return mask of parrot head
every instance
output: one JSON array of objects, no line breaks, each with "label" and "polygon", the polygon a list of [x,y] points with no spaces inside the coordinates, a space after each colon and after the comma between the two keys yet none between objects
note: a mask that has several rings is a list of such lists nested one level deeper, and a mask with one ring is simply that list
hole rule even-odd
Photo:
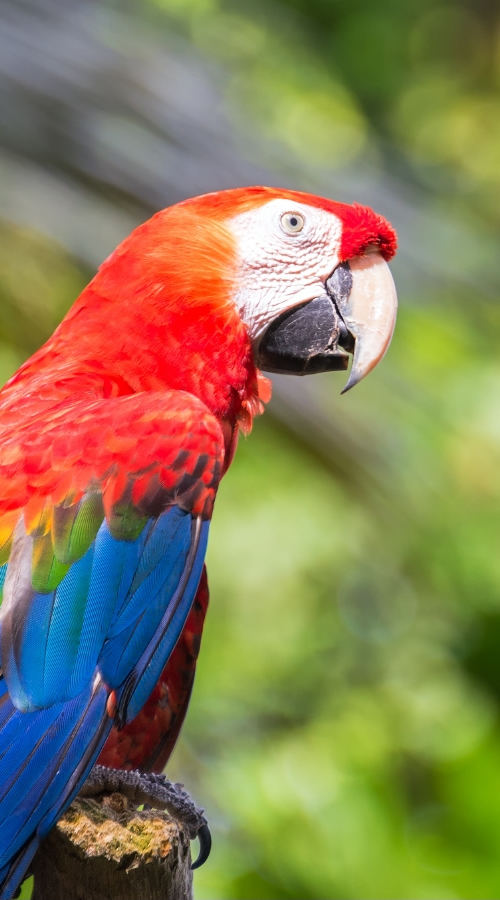
[{"label": "parrot head", "polygon": [[300,375],[347,369],[350,355],[354,359],[345,391],[361,380],[384,355],[393,334],[397,303],[394,285],[387,263],[396,251],[396,234],[388,222],[367,207],[339,203],[309,194],[266,187],[250,187],[217,192],[189,199],[161,211],[133,231],[105,261],[49,341],[16,374],[8,386],[15,391],[26,378],[60,379],[65,372],[65,384],[87,372],[94,394],[113,395],[169,388],[187,391],[198,397],[231,430],[235,420],[245,432],[270,395],[270,386],[260,371]]},{"label": "parrot head", "polygon": [[250,337],[257,367],[268,372],[301,375],[347,369],[350,353],[354,360],[344,393],[368,374],[385,354],[393,333],[397,309],[397,297],[394,282],[387,263],[396,252],[396,234],[388,222],[367,207],[339,203],[304,193],[260,187],[228,191],[199,198],[200,205],[220,214],[235,243],[238,274],[233,298]]}]

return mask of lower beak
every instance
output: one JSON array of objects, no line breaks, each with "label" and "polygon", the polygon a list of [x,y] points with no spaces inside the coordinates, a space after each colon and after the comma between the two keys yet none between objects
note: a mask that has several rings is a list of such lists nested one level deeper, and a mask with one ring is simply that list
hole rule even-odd
[{"label": "lower beak", "polygon": [[328,293],[334,302],[348,330],[354,339],[354,355],[352,367],[347,383],[342,392],[348,391],[370,372],[383,357],[390,343],[395,325],[397,309],[397,295],[391,272],[387,264],[379,252],[369,252],[363,256],[355,257],[338,267],[326,283]]},{"label": "lower beak", "polygon": [[349,357],[338,346],[341,325],[346,332],[338,312],[330,296],[325,295],[291,308],[276,319],[265,332],[258,347],[256,361],[259,368],[269,372],[300,375],[313,374],[329,371],[347,369]]}]

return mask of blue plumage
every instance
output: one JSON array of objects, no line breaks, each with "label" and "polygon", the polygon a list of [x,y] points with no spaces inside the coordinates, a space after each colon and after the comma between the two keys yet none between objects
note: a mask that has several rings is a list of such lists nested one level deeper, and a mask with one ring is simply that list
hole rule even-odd
[{"label": "blue plumage", "polygon": [[129,722],[136,716],[149,696],[160,675],[165,663],[175,646],[185,622],[201,576],[208,538],[209,522],[202,522],[195,540],[192,544],[193,555],[190,565],[184,568],[185,583],[180,579],[175,592],[171,597],[156,631],[119,693],[119,712],[121,721]]},{"label": "blue plumage", "polygon": [[[152,528],[144,550],[144,554],[133,577],[119,614],[111,625],[99,659],[99,666],[107,683],[117,688],[126,678],[158,628],[165,610],[179,585],[191,544],[191,515],[173,508],[165,518],[167,527]],[[161,552],[161,547],[169,547],[168,554]]]},{"label": "blue plumage", "polygon": [[[157,518],[149,520],[136,540],[120,540],[112,536],[105,519],[85,554],[74,562],[55,589],[46,593],[35,592],[26,577],[26,563],[31,552],[31,538],[22,531],[16,537],[20,547],[12,554],[10,566],[21,565],[20,577],[11,569],[6,582],[6,612],[3,618],[4,678],[0,680],[0,877],[3,881],[0,900],[10,897],[39,842],[75,796],[96,759],[114,722],[105,711],[110,689],[116,689],[120,722],[128,721],[136,715],[151,692],[176,643],[190,609],[202,571],[209,525],[193,518],[191,514],[173,505]],[[21,592],[18,600],[9,584]]]},{"label": "blue plumage", "polygon": [[54,705],[50,708],[31,713],[15,712],[14,717],[30,720],[27,729],[25,723],[12,747],[18,764],[3,785],[0,795],[0,863],[6,879],[0,894],[0,900],[9,900],[22,874],[35,852],[40,841],[71,802],[95,761],[112,724],[105,715],[107,692],[102,682],[94,686],[90,685],[71,701]]}]

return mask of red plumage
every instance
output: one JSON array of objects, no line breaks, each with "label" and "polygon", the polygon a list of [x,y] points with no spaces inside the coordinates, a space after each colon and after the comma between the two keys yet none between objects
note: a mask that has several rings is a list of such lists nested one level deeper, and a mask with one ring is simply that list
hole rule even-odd
[{"label": "red plumage", "polygon": [[[206,520],[210,516],[218,484],[231,461],[240,429],[246,432],[270,395],[269,383],[256,368],[250,335],[234,302],[238,277],[237,247],[228,220],[277,198],[298,202],[330,212],[342,222],[340,245],[334,249],[343,261],[376,244],[386,261],[396,253],[396,235],[388,223],[368,208],[337,203],[300,192],[258,187],[205,195],[164,210],[135,230],[108,258],[48,342],[17,372],[0,394],[1,451],[0,456],[0,564],[9,560],[13,531],[22,516],[45,580],[46,594],[51,589],[52,567],[60,523],[88,492],[99,491],[111,536],[128,540],[126,529],[129,506],[137,517],[157,517],[170,503]],[[113,729],[98,759],[105,765],[160,770],[168,759],[182,724],[190,696],[208,596],[205,573],[178,642],[151,696],[135,719],[119,731]],[[56,576],[74,563],[57,559]],[[114,690],[108,703],[108,714],[114,714]]]}]

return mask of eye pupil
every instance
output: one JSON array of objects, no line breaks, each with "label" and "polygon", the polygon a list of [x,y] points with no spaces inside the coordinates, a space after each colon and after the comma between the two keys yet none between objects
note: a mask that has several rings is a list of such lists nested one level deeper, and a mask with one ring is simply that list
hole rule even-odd
[{"label": "eye pupil", "polygon": [[281,226],[284,231],[290,234],[296,234],[302,231],[304,224],[304,217],[299,213],[284,213],[281,218]]}]

